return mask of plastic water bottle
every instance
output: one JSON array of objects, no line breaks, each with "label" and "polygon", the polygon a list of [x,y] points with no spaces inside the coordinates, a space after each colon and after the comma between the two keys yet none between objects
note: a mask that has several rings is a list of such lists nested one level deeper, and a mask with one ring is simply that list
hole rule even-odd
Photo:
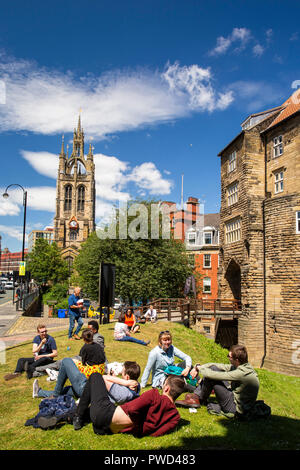
[{"label": "plastic water bottle", "polygon": [[67,349],[68,352],[70,350],[70,346],[68,346]]}]

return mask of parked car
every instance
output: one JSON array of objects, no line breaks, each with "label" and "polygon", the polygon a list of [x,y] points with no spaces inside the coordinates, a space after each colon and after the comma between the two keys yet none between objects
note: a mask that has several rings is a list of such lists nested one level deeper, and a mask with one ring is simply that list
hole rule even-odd
[{"label": "parked car", "polygon": [[11,281],[7,281],[4,286],[5,289],[9,289],[9,290],[14,288],[14,283]]},{"label": "parked car", "polygon": [[121,305],[122,307],[122,302],[120,298],[115,298],[115,302],[113,308],[113,309],[117,310],[120,309]]}]

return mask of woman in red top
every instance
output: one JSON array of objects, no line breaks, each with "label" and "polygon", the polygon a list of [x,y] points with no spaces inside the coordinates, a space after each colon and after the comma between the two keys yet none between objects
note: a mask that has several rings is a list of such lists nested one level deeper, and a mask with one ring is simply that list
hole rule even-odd
[{"label": "woman in red top", "polygon": [[136,323],[136,319],[131,309],[127,309],[127,310],[125,313],[125,321],[124,323],[128,326],[131,333],[137,333],[139,330],[140,332],[140,326]]}]

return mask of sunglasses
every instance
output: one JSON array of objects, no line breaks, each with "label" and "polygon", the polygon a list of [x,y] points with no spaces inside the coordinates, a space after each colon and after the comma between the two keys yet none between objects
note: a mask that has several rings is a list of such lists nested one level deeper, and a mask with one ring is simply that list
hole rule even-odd
[{"label": "sunglasses", "polygon": [[161,335],[165,333],[170,333],[170,331],[168,330],[164,330],[166,331],[161,331],[160,334]]}]

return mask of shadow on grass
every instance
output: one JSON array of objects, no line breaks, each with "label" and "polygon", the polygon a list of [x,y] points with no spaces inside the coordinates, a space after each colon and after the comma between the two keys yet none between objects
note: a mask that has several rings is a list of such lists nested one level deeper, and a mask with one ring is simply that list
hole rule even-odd
[{"label": "shadow on grass", "polygon": [[[211,417],[215,420],[217,419],[227,433],[221,436],[219,435],[214,436],[210,435],[199,435],[199,437],[181,438],[181,444],[177,446],[171,446],[165,449],[176,450],[182,449],[189,450],[300,450],[300,420],[287,417],[273,415],[269,418],[248,422],[243,422],[236,420],[230,420],[226,418],[221,418]],[[183,422],[183,426],[187,424]]]}]

